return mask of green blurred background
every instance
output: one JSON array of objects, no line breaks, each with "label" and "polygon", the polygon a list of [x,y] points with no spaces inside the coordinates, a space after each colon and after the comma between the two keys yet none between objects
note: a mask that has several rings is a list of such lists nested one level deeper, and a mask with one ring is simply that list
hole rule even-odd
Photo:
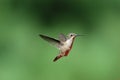
[{"label": "green blurred background", "polygon": [[[76,0],[72,1],[66,0],[0,0],[0,80],[120,80],[120,0]],[[59,33],[63,33],[67,35],[67,34],[71,32],[82,34],[87,34],[87,36],[76,38],[72,49],[68,57],[62,58],[56,62],[52,62],[52,61],[59,51],[41,39],[38,35],[43,34],[48,35],[52,37],[58,37]]]}]

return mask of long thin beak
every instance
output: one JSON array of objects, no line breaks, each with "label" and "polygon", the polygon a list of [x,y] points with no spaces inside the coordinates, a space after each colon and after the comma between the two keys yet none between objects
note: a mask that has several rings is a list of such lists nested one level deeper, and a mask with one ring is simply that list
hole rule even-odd
[{"label": "long thin beak", "polygon": [[77,34],[76,37],[81,35]]},{"label": "long thin beak", "polygon": [[87,35],[83,35],[77,34],[76,37],[79,36],[85,36]]}]

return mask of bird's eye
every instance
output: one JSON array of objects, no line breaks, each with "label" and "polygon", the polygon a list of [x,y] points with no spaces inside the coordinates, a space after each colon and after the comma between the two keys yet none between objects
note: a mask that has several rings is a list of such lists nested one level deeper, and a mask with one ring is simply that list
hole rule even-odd
[{"label": "bird's eye", "polygon": [[74,36],[72,34],[69,36]]}]

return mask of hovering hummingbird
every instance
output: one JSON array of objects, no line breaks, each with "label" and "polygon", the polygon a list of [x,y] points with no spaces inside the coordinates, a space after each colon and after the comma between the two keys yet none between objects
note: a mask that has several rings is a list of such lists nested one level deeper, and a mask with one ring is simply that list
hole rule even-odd
[{"label": "hovering hummingbird", "polygon": [[53,61],[55,62],[56,61],[62,57],[65,56],[67,56],[72,48],[72,47],[75,37],[80,36],[80,35],[73,33],[69,33],[66,37],[65,35],[61,33],[59,36],[59,40],[53,38],[40,34],[39,36],[43,39],[50,43],[56,47],[60,50],[60,53],[55,57]]}]

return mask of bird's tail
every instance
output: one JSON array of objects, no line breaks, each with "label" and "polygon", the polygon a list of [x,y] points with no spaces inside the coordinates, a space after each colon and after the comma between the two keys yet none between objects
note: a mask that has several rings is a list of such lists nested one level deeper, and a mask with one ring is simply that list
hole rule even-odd
[{"label": "bird's tail", "polygon": [[59,55],[55,57],[53,61],[54,63],[56,61],[62,57],[63,56]]}]

